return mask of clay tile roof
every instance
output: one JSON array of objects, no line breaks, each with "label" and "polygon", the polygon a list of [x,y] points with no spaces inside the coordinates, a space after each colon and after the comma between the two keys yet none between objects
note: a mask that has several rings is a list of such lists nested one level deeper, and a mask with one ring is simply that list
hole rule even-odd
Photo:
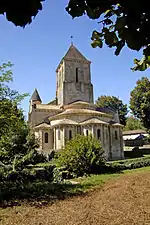
[{"label": "clay tile roof", "polygon": [[123,134],[124,135],[139,134],[144,134],[148,133],[144,130],[138,129],[140,130],[134,130],[124,131]]},{"label": "clay tile roof", "polygon": [[80,123],[81,125],[92,124],[104,124],[108,125],[108,123],[103,121],[96,118],[91,118],[93,119],[89,119]]},{"label": "clay tile roof", "polygon": [[41,99],[37,90],[38,89],[35,89],[31,97],[31,100],[36,101],[40,101],[41,103]]},{"label": "clay tile roof", "polygon": [[119,123],[113,123],[112,126],[118,126],[123,127],[125,126]]},{"label": "clay tile roof", "polygon": [[61,120],[57,120],[51,121],[51,126],[54,127],[52,126],[63,125],[78,125],[78,123],[72,120],[67,119],[63,119]]},{"label": "clay tile roof", "polygon": [[58,114],[48,118],[51,119],[51,120],[58,117],[62,117],[67,115],[76,114],[85,114],[89,115],[90,113],[90,115],[101,116],[99,115],[107,117],[111,117],[111,115],[101,112],[95,111],[97,110],[83,109],[68,109],[63,112]]},{"label": "clay tile roof", "polygon": [[50,124],[48,124],[44,122],[43,123],[36,125],[34,129],[45,128],[50,128]]}]

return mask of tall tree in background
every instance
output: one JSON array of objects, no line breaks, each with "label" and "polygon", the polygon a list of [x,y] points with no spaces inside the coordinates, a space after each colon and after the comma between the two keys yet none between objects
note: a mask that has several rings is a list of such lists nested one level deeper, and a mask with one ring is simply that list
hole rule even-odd
[{"label": "tall tree in background", "polygon": [[131,130],[135,130],[144,129],[144,126],[142,124],[140,120],[132,116],[129,116],[126,121],[126,126],[124,128],[125,131]]},{"label": "tall tree in background", "polygon": [[114,96],[109,96],[103,95],[99,97],[98,98],[96,101],[96,106],[99,107],[109,108],[115,111],[118,111],[120,122],[121,124],[125,125],[126,123],[126,117],[128,112],[127,105],[125,104],[123,104],[122,100],[121,100],[118,98]]},{"label": "tall tree in background", "polygon": [[100,18],[99,24],[100,30],[96,31],[97,30],[93,31],[92,38],[92,44],[93,48],[98,47],[102,48],[104,43],[110,48],[115,47],[115,55],[119,55],[122,48],[126,46],[130,49],[138,51],[143,48],[143,59],[139,60],[135,59],[134,62],[136,65],[132,70],[138,70],[142,71],[146,69],[150,66],[150,18],[149,1],[145,0],[99,0],[95,1],[91,0],[70,0],[68,5],[66,9],[73,18],[82,16],[85,14],[91,19],[96,19]]},{"label": "tall tree in background", "polygon": [[130,109],[131,109],[133,114],[136,118],[140,119],[146,129],[150,130],[150,81],[147,77],[143,77],[137,81],[136,84],[135,88],[131,91],[130,104]]}]

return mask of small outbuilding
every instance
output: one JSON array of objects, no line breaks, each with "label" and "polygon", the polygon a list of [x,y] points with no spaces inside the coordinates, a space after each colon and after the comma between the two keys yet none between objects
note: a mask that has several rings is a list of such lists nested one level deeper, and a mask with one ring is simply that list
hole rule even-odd
[{"label": "small outbuilding", "polygon": [[124,131],[123,134],[123,139],[125,146],[144,146],[142,145],[147,144],[147,140],[148,134],[145,130],[130,130],[128,131]]}]

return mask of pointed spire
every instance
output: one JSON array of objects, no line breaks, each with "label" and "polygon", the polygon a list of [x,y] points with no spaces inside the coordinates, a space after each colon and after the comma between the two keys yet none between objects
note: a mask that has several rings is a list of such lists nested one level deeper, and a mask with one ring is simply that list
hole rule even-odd
[{"label": "pointed spire", "polygon": [[71,45],[68,50],[66,54],[63,58],[66,59],[64,58],[68,59],[66,58],[72,59],[76,59],[74,58],[79,59],[80,59],[88,61],[81,53],[82,52],[78,52],[80,51],[75,47],[73,43],[71,43]]},{"label": "pointed spire", "polygon": [[39,94],[36,88],[35,89],[32,95],[30,100],[35,101],[37,101],[42,102]]},{"label": "pointed spire", "polygon": [[67,52],[63,58],[61,60],[56,70],[57,73],[60,66],[60,64],[61,64],[63,60],[68,59],[72,59],[83,60],[88,62],[91,63],[87,58],[86,60],[86,56],[85,58],[80,51],[75,47],[73,43],[72,42]]}]

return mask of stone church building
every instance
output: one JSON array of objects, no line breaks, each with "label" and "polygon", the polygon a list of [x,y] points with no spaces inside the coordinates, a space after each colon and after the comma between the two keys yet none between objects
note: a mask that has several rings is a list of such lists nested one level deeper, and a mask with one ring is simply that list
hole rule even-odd
[{"label": "stone church building", "polygon": [[122,126],[119,122],[119,118],[117,113],[107,109],[98,108],[94,105],[93,94],[93,86],[91,82],[91,75],[90,66],[91,62],[82,55],[72,43],[70,48],[60,62],[56,70],[56,99],[55,99],[47,104],[43,104],[38,92],[36,88],[30,100],[30,105],[28,117],[29,125],[39,140],[40,145],[40,149],[46,153],[49,153],[53,150],[59,150],[65,145],[67,141],[73,138],[77,133],[85,135],[92,135],[101,141],[103,148],[105,151],[105,155],[108,160],[113,159],[119,159],[124,157],[123,150]]}]

